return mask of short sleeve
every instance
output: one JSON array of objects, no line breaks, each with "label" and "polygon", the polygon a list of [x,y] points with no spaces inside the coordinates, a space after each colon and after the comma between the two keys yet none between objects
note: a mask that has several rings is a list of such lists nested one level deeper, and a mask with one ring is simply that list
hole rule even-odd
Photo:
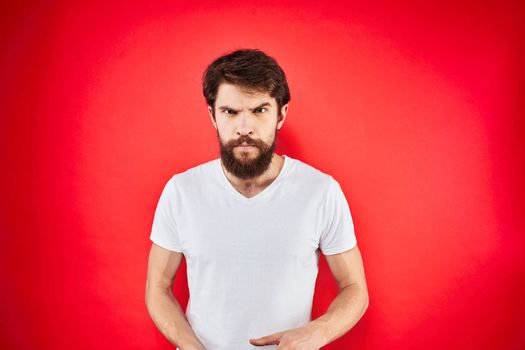
[{"label": "short sleeve", "polygon": [[174,211],[175,191],[172,177],[166,184],[163,189],[157,204],[155,212],[150,236],[150,240],[160,246],[171,251],[182,252],[179,235],[177,230],[176,221],[174,215]]},{"label": "short sleeve", "polygon": [[357,244],[352,217],[348,203],[338,182],[331,176],[324,204],[323,225],[323,230],[320,237],[319,247],[324,255],[330,255],[340,253],[352,248]]}]

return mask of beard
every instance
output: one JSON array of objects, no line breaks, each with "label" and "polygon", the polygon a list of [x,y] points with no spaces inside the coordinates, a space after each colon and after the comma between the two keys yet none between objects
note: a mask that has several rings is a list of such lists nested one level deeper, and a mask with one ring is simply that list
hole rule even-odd
[{"label": "beard", "polygon": [[[221,158],[224,166],[228,172],[241,179],[249,179],[257,177],[263,174],[270,166],[277,143],[277,139],[278,129],[276,128],[272,143],[268,144],[261,140],[253,139],[246,135],[241,136],[237,139],[228,142],[223,144],[217,129],[217,136],[219,141]],[[244,143],[256,147],[246,151],[239,149],[235,149],[235,147]]]}]

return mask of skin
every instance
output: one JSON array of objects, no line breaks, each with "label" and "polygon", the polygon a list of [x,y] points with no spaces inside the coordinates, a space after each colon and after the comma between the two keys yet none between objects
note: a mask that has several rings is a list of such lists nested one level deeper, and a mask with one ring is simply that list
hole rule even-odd
[{"label": "skin", "polygon": [[[358,245],[340,254],[325,255],[329,268],[337,283],[339,291],[326,313],[302,327],[283,330],[254,339],[246,340],[254,346],[277,345],[277,350],[317,350],[348,332],[359,320],[368,308],[369,300],[362,259]],[[284,105],[279,116],[275,99],[262,92],[253,93],[231,84],[220,84],[215,105],[215,112],[210,105],[208,110],[221,144],[226,147],[233,147],[241,140],[258,146],[250,149],[231,148],[233,154],[240,163],[253,162],[260,154],[261,150],[268,149],[275,140],[277,130],[282,127],[288,110],[288,105]],[[174,278],[182,259],[182,253],[170,251],[152,243],[148,264],[148,273],[146,285],[146,303],[151,316],[157,326],[170,342],[184,350],[205,349],[192,330],[172,292]],[[237,177],[222,165],[227,178],[240,193],[247,197],[252,197],[266,188],[277,176],[282,169],[284,158],[274,153],[267,169],[259,175],[251,178]],[[263,103],[269,103],[266,109],[255,109]]]},{"label": "skin", "polygon": [[[268,150],[276,137],[276,130],[280,129],[285,121],[288,110],[288,104],[281,107],[281,116],[278,115],[277,101],[266,92],[257,92],[249,91],[233,84],[224,83],[219,86],[215,103],[215,114],[211,106],[207,106],[211,121],[218,134],[220,143],[225,147],[230,148],[238,144],[247,143],[256,146],[248,149],[242,149],[238,147],[233,148],[233,155],[239,163],[254,163],[261,154],[262,150]],[[266,188],[278,175],[284,163],[283,157],[273,153],[269,166],[262,174],[249,178],[240,178],[226,168],[223,160],[221,158],[221,165],[226,176],[232,185],[243,195],[247,197],[254,196]]]}]

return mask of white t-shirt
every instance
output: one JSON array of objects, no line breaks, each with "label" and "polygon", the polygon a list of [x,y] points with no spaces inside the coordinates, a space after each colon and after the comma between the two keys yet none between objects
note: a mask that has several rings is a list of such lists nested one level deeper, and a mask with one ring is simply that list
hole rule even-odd
[{"label": "white t-shirt", "polygon": [[357,244],[349,206],[339,184],[334,178],[299,160],[283,154],[285,161],[280,173],[268,187],[254,197],[246,198],[233,187],[225,175],[218,158],[174,175],[165,185],[156,208],[150,238],[155,244],[172,251],[182,252],[186,258],[189,294],[186,316],[193,330],[207,350],[276,349],[276,345],[257,347],[249,343],[249,338],[257,338],[277,332],[306,325],[311,319],[312,300],[318,269],[319,249],[326,255],[335,254],[351,249]]}]

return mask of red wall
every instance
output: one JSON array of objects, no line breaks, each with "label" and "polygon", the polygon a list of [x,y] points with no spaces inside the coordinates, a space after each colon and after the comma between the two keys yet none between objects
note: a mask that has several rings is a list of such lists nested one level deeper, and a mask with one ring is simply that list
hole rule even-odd
[{"label": "red wall", "polygon": [[[288,75],[292,96],[289,113],[280,136],[278,151],[302,160],[334,176],[340,182],[350,204],[369,287],[370,307],[356,327],[325,349],[525,349],[524,123],[524,80],[525,12],[519,1],[461,2],[333,2],[323,5],[300,1],[242,2],[215,1],[187,6],[170,1],[118,2],[103,6],[82,2],[42,1],[24,5],[3,4],[0,13],[0,149],[1,158],[0,265],[2,281],[0,292],[0,348],[5,349],[167,349],[171,347],[154,326],[143,303],[151,221],[161,188],[172,174],[219,156],[216,137],[201,93],[200,78],[205,66],[216,56],[239,47],[257,47],[276,57]],[[314,318],[324,312],[338,291],[326,264],[322,259],[314,303]],[[186,306],[185,264],[176,280],[175,294]]]}]

